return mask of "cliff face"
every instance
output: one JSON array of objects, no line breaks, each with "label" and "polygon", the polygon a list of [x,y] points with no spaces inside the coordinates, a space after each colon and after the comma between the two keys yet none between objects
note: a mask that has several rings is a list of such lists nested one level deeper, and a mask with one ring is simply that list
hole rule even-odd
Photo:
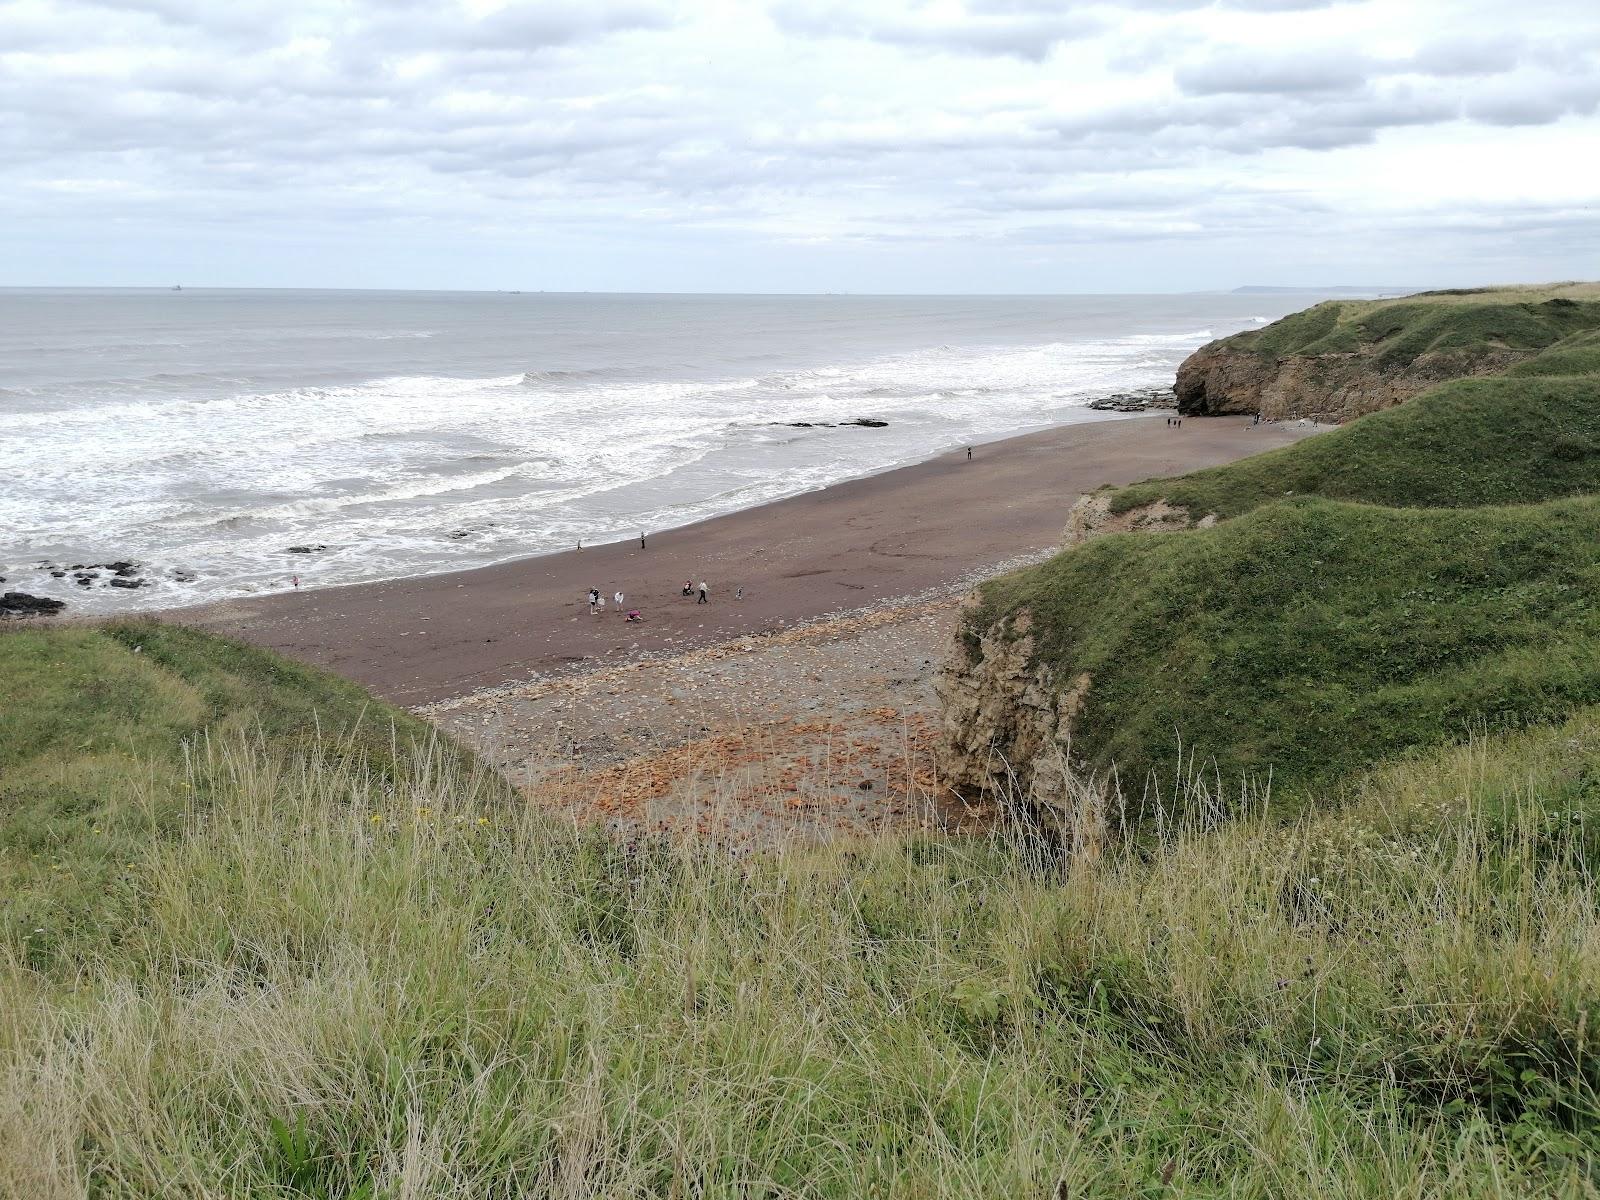
[{"label": "cliff face", "polygon": [[936,750],[941,776],[948,785],[972,795],[1002,790],[1008,803],[1021,802],[1043,810],[1066,811],[1069,801],[1069,752],[1072,724],[1088,693],[1091,677],[1082,673],[1066,688],[1059,687],[1048,666],[1029,664],[1033,656],[1032,614],[1025,610],[1009,616],[980,633],[975,651],[969,654],[960,646],[942,668],[934,683],[941,707],[941,735]]},{"label": "cliff face", "polygon": [[1337,423],[1396,405],[1448,379],[1499,374],[1572,335],[1600,329],[1600,288],[1584,283],[1534,288],[1504,288],[1432,293],[1381,301],[1330,301],[1202,347],[1180,367],[1174,389],[1180,413],[1188,415],[1259,414],[1268,419],[1308,418]]},{"label": "cliff face", "polygon": [[1371,354],[1352,353],[1268,357],[1229,338],[1203,346],[1180,365],[1175,386],[1179,412],[1189,415],[1261,414],[1265,420],[1309,419],[1336,424],[1399,404],[1444,381],[1461,377],[1498,374],[1537,353],[1491,347],[1432,352],[1400,365]]},{"label": "cliff face", "polygon": [[1081,497],[1069,511],[1061,542],[1061,549],[1069,549],[1105,534],[1127,532],[1169,532],[1197,528],[1209,528],[1216,523],[1216,515],[1207,513],[1195,521],[1188,509],[1172,505],[1162,498],[1117,514],[1111,511],[1111,492],[1103,491]]}]

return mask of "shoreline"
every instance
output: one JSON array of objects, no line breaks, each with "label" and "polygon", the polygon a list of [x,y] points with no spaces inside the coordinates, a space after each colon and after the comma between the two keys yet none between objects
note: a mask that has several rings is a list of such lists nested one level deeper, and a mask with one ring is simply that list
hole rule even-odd
[{"label": "shoreline", "polygon": [[[432,705],[507,684],[703,647],[746,635],[777,632],[816,618],[946,587],[1022,556],[1047,552],[1057,546],[1069,506],[1095,488],[1220,464],[1299,440],[1309,429],[1249,426],[1236,417],[1187,420],[1181,431],[1157,423],[1160,414],[1064,425],[983,444],[970,462],[962,450],[650,535],[643,551],[633,539],[451,572],[238,599],[141,614],[250,641],[353,678],[387,699],[413,706]],[[627,624],[610,599],[619,589],[645,620]],[[591,617],[583,595],[592,585],[608,599],[605,613]],[[680,595],[684,582],[710,584],[710,604]]]}]

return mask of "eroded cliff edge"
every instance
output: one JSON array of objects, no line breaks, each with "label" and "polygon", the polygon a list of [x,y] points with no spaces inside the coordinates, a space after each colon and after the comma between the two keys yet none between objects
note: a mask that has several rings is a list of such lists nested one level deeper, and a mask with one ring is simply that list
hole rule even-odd
[{"label": "eroded cliff edge", "polygon": [[[1591,523],[1600,488],[1600,286],[1563,285],[1365,308],[1362,338],[1389,322],[1391,340],[1436,348],[1410,355],[1413,383],[1426,371],[1456,372],[1409,402],[1393,402],[1338,429],[1228,466],[1091,494],[1072,507],[1056,558],[986,584],[970,597],[936,686],[941,704],[940,770],[954,790],[1071,814],[1074,775],[1116,769],[1135,790],[1195,752],[1236,781],[1272,775],[1276,786],[1299,784],[1452,736],[1481,713],[1544,715],[1550,693],[1523,688],[1516,663],[1576,594],[1562,573],[1600,563]],[[1309,416],[1343,412],[1344,349],[1300,369]],[[1600,669],[1561,673],[1553,657],[1545,686],[1574,701],[1600,700]],[[1568,612],[1576,628],[1589,620],[1581,606]]]},{"label": "eroded cliff edge", "polygon": [[1424,293],[1398,300],[1326,302],[1263,327],[1207,344],[1180,366],[1174,388],[1180,413],[1188,415],[1260,414],[1264,419],[1310,419],[1337,424],[1402,403],[1445,380],[1500,374],[1574,333],[1600,327],[1600,310],[1591,285],[1562,285],[1550,288]]}]

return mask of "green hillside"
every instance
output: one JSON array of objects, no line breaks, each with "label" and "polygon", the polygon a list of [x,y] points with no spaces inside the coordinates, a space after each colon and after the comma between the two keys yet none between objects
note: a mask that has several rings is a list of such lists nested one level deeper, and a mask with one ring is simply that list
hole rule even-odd
[{"label": "green hillside", "polygon": [[1404,366],[1429,353],[1486,347],[1525,351],[1543,350],[1576,333],[1600,329],[1600,285],[1570,284],[1541,288],[1512,288],[1423,293],[1398,299],[1363,301],[1328,301],[1259,329],[1244,331],[1220,343],[1271,359],[1346,354],[1372,355],[1381,365]]},{"label": "green hillside", "polygon": [[1205,531],[1107,536],[984,586],[967,628],[981,631],[1023,610],[1031,614],[1035,663],[1048,664],[1062,687],[1085,671],[1093,680],[1072,738],[1072,754],[1100,771],[1115,765],[1136,793],[1149,775],[1170,777],[1181,748],[1231,779],[1271,777],[1280,793],[1325,784],[1391,754],[1460,737],[1478,722],[1500,727],[1559,717],[1579,705],[1600,702],[1600,497],[1521,507],[1403,510],[1303,498],[1276,502]]},{"label": "green hillside", "polygon": [[309,753],[358,774],[392,782],[415,765],[416,751],[436,738],[429,725],[373,698],[355,684],[255,648],[175,626],[128,621],[104,627],[19,626],[0,635],[0,872],[5,880],[4,926],[9,934],[41,926],[46,934],[28,938],[29,956],[41,959],[99,937],[96,914],[108,896],[125,886],[124,862],[147,851],[150,839],[173,833],[181,810],[208,797],[188,765],[209,743],[256,747],[266,760],[286,767]]},{"label": "green hillside", "polygon": [[1600,491],[1600,330],[1567,337],[1499,376],[1447,382],[1400,406],[1369,415],[1286,448],[1176,478],[1152,480],[1119,489],[1109,498],[1112,512],[1123,512],[1160,499],[1187,510],[1195,521],[1212,512],[1226,519],[1282,497],[1308,495],[1405,507],[1522,503]]},{"label": "green hillside", "polygon": [[1498,728],[1558,718],[1575,706],[1600,701],[1596,613],[1600,598],[1600,331],[1559,334],[1566,325],[1587,319],[1596,301],[1539,293],[1512,307],[1532,323],[1509,321],[1504,291],[1420,297],[1435,309],[1423,322],[1409,303],[1386,302],[1333,312],[1324,304],[1279,324],[1300,352],[1328,353],[1346,336],[1375,337],[1385,319],[1399,343],[1415,347],[1420,331],[1497,329],[1501,340],[1548,346],[1503,375],[1452,380],[1402,404],[1286,447],[1221,467],[1118,489],[1104,497],[1113,515],[1161,501],[1221,524],[1176,534],[1111,535],[985,586],[964,627],[976,666],[979,635],[1025,610],[1031,618],[1033,666],[1047,668],[1063,690],[1087,671],[1092,681],[1073,728],[1072,754],[1098,770],[1115,766],[1134,781],[1172,772],[1180,748],[1232,778],[1272,779],[1279,793],[1300,794],[1396,753],[1457,738],[1473,723]]},{"label": "green hillside", "polygon": [[[1561,726],[1448,748],[1345,783],[1346,806],[1316,805],[1301,823],[1191,821],[1136,847],[1091,834],[1082,859],[1018,832],[983,838],[887,840],[826,850],[734,857],[715,847],[618,842],[499,803],[461,774],[459,760],[401,753],[398,770],[354,771],[329,739],[313,754],[215,736],[196,750],[162,837],[123,830],[151,801],[135,770],[106,777],[99,836],[118,839],[115,881],[98,893],[92,927],[62,936],[53,909],[0,933],[0,1196],[271,1196],[291,1199],[532,1196],[834,1198],[1269,1196],[1277,1200],[1594,1196],[1600,1063],[1591,1046],[1600,989],[1599,716],[1585,711]],[[183,678],[130,664],[162,729],[192,728],[183,689],[230,688],[226,666]],[[94,879],[102,858],[86,837],[55,846],[57,872]],[[57,671],[30,695],[87,720],[69,671]],[[165,762],[167,735],[142,737],[131,697],[115,727]],[[318,690],[289,672],[287,713]]]}]

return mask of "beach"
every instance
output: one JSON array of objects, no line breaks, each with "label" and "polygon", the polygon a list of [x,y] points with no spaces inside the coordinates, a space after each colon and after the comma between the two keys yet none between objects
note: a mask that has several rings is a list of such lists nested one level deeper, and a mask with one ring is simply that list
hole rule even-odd
[{"label": "beach", "polygon": [[[681,528],[648,534],[643,550],[636,540],[535,557],[475,570],[324,589],[295,591],[172,611],[166,617],[271,648],[353,678],[386,698],[411,706],[434,704],[518,681],[607,667],[642,657],[680,654],[743,636],[775,633],[824,616],[954,587],[1014,559],[1045,553],[1057,544],[1067,510],[1078,496],[1097,487],[1219,464],[1294,441],[1310,427],[1251,426],[1239,419],[1189,420],[1178,430],[1154,414],[1058,428],[979,446],[970,462],[963,448],[923,462]],[[609,598],[619,589],[644,620],[626,623]],[[591,617],[585,597],[591,586],[609,600],[605,614]],[[684,583],[709,583],[709,604],[680,595]]]}]

